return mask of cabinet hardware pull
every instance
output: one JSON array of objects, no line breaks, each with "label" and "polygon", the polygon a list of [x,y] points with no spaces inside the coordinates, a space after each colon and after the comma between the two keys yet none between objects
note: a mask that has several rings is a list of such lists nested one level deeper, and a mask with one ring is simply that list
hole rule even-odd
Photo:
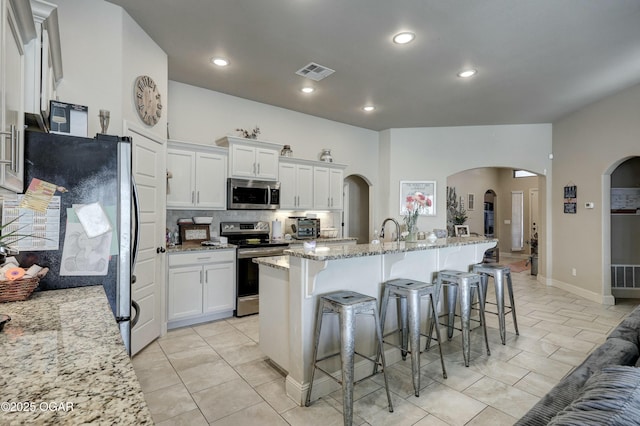
[{"label": "cabinet hardware pull", "polygon": [[195,202],[195,191],[192,191],[191,203],[194,204]]},{"label": "cabinet hardware pull", "polygon": [[203,272],[201,269],[200,274],[200,281],[202,285],[203,282]]},{"label": "cabinet hardware pull", "polygon": [[259,176],[260,172],[260,163],[258,163],[257,166],[257,173]]},{"label": "cabinet hardware pull", "polygon": [[201,203],[200,202],[200,191],[197,191],[197,204]]},{"label": "cabinet hardware pull", "polygon": [[14,132],[12,148],[12,169],[14,173],[18,173],[18,160],[19,138],[19,133],[14,125],[13,127],[12,125]]},{"label": "cabinet hardware pull", "polygon": [[10,138],[10,148],[11,152],[10,156],[10,160],[4,160],[0,161],[2,163],[10,164],[10,170],[16,172],[17,170],[16,148],[17,142],[17,135],[18,133],[15,125],[11,124],[9,131],[0,131],[0,135],[3,135]]},{"label": "cabinet hardware pull", "polygon": [[205,283],[208,283],[208,271],[209,270],[205,271]]}]

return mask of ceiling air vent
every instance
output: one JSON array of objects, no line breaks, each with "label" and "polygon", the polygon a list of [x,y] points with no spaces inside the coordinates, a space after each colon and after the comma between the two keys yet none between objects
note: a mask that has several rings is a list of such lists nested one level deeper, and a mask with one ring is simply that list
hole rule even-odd
[{"label": "ceiling air vent", "polygon": [[316,81],[320,81],[336,71],[313,62],[295,72],[296,74]]}]

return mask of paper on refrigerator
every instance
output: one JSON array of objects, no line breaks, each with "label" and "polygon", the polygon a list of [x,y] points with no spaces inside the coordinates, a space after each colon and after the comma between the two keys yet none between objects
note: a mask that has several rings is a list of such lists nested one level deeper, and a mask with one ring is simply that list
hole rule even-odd
[{"label": "paper on refrigerator", "polygon": [[108,274],[109,254],[111,242],[111,233],[107,233],[93,238],[88,237],[80,223],[67,222],[60,268],[60,276],[104,276]]},{"label": "paper on refrigerator", "polygon": [[103,207],[99,202],[72,206],[75,215],[68,215],[60,269],[60,276],[102,276],[107,275],[109,262],[110,251],[113,233],[110,221]]}]

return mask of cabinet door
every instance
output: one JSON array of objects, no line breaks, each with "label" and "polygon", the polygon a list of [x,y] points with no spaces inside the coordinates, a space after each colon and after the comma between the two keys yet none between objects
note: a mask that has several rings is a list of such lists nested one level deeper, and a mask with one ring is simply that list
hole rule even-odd
[{"label": "cabinet door", "polygon": [[236,144],[232,144],[231,147],[231,177],[248,178],[253,178],[256,174],[257,166],[255,156],[255,148]]},{"label": "cabinet door", "polygon": [[281,162],[279,166],[279,177],[281,185],[280,188],[280,209],[295,209],[296,207],[297,196],[296,173],[297,168],[295,164]]},{"label": "cabinet door", "polygon": [[330,208],[334,210],[342,210],[343,206],[343,171],[339,169],[330,169]]},{"label": "cabinet door", "polygon": [[321,167],[314,167],[313,174],[313,184],[314,188],[313,195],[313,207],[316,209],[321,209],[326,210],[330,208],[330,183],[329,168]]},{"label": "cabinet door", "polygon": [[226,167],[227,157],[223,155],[212,153],[196,153],[196,160],[195,174],[196,190],[196,205],[198,208],[219,209],[225,209],[226,205]]},{"label": "cabinet door", "polygon": [[0,186],[21,193],[24,189],[23,181],[24,137],[24,109],[25,51],[10,0],[1,1],[2,7],[2,22],[0,26],[0,43],[2,44],[0,65],[0,103],[2,110],[0,114],[0,131],[1,161]]},{"label": "cabinet door", "polygon": [[195,152],[169,148],[167,150],[167,171],[171,174],[171,178],[167,180],[167,208],[176,208],[193,207],[195,203]]},{"label": "cabinet door", "polygon": [[279,152],[271,149],[256,148],[256,155],[255,159],[256,163],[256,177],[266,180],[278,180],[278,174]]},{"label": "cabinet door", "polygon": [[296,177],[298,202],[297,203],[299,209],[312,209],[313,207],[314,181],[313,183],[313,167],[309,165],[298,165]]},{"label": "cabinet door", "polygon": [[235,310],[235,262],[224,263],[208,265],[204,267],[204,313],[212,313]]},{"label": "cabinet door", "polygon": [[202,266],[188,266],[184,267],[170,268],[168,274],[168,292],[167,296],[168,306],[168,321],[186,318],[201,314],[203,309],[203,276],[204,272]]}]

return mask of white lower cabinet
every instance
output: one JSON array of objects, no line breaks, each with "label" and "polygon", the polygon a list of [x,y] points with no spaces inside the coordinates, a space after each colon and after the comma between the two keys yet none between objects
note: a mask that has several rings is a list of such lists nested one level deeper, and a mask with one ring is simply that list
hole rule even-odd
[{"label": "white lower cabinet", "polygon": [[168,329],[232,316],[236,301],[235,288],[236,254],[234,249],[224,250],[195,251],[169,254],[168,271],[167,313]]}]

